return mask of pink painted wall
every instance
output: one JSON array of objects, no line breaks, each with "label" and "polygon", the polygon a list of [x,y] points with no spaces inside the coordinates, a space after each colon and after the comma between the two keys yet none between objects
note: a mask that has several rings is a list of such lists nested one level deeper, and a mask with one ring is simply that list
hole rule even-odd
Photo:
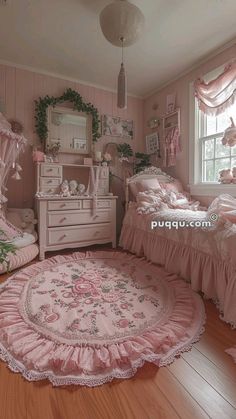
[{"label": "pink painted wall", "polygon": [[[182,150],[178,157],[176,167],[163,169],[171,175],[180,179],[186,188],[189,182],[189,168],[188,164],[189,160],[189,122],[190,118],[189,111],[189,86],[191,82],[197,78],[202,76],[236,57],[236,45],[234,45],[187,74],[181,77],[145,100],[144,105],[144,131],[145,135],[152,132],[147,126],[147,123],[150,118],[154,116],[162,116],[166,111],[166,98],[168,94],[176,93],[177,106],[181,108],[181,146]],[[213,199],[206,197],[200,197],[201,203],[208,204]],[[158,166],[162,167],[162,160],[158,159],[156,163]],[[154,112],[152,108],[154,104],[158,104],[158,109]],[[159,129],[162,146],[163,144],[163,138],[161,129]]]},{"label": "pink painted wall", "polygon": [[[128,97],[128,110],[119,110],[116,105],[116,94],[105,90],[41,74],[9,66],[0,65],[0,94],[1,102],[5,103],[5,113],[8,118],[14,118],[20,121],[24,126],[24,134],[29,141],[34,145],[38,142],[37,137],[34,131],[34,100],[40,96],[51,95],[57,96],[63,93],[65,89],[70,87],[80,93],[85,101],[90,102],[96,106],[100,114],[106,114],[134,120],[135,128],[135,138],[130,142],[134,150],[141,150],[143,147],[143,100],[138,98]],[[28,145],[24,154],[21,155],[20,162],[23,168],[22,177],[22,181],[14,181],[10,179],[8,183],[8,198],[10,207],[32,207],[35,188],[34,169],[31,156],[32,150],[32,146]],[[105,144],[112,141],[121,142],[125,140],[109,137],[102,137],[96,145],[96,149],[102,150]],[[66,162],[75,162],[75,155],[65,155]]]}]

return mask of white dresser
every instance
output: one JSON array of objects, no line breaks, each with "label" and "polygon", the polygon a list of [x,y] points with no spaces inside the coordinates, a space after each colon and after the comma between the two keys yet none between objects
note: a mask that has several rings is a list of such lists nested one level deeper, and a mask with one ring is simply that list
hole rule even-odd
[{"label": "white dresser", "polygon": [[[86,196],[61,197],[57,195],[59,191],[59,186],[63,178],[63,170],[62,166],[55,164],[42,163],[37,165],[37,192],[43,192],[46,196],[36,196],[36,206],[38,221],[39,244],[40,252],[39,256],[42,261],[45,257],[45,252],[59,250],[67,248],[77,248],[97,244],[111,243],[114,249],[116,246],[116,201],[117,197],[109,195],[98,195],[96,205],[94,209],[93,198]],[[105,179],[101,179],[101,190],[105,191]]]}]

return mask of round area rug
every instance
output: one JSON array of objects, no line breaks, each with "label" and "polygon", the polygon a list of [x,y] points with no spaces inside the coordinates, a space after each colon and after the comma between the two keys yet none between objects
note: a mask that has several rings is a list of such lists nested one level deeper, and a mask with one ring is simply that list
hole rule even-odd
[{"label": "round area rug", "polygon": [[88,252],[86,253],[75,253],[69,256],[57,256],[26,268],[17,273],[2,285],[0,291],[0,358],[7,362],[11,370],[19,372],[28,380],[32,381],[48,378],[55,386],[74,384],[96,386],[116,378],[129,378],[147,361],[162,366],[171,363],[176,355],[191,348],[192,344],[199,339],[205,319],[204,306],[200,297],[190,289],[189,285],[175,275],[169,274],[162,269],[142,259],[120,252]]}]

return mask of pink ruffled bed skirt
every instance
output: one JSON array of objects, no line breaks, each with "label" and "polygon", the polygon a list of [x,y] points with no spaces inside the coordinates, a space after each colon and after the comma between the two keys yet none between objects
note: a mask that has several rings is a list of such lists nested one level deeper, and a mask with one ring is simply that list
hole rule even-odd
[{"label": "pink ruffled bed skirt", "polygon": [[[122,229],[120,240],[121,247],[139,256],[144,256],[149,260],[160,265],[164,266],[167,271],[178,275],[191,283],[192,289],[197,292],[200,291],[204,293],[204,297],[213,300],[217,306],[220,312],[220,318],[224,321],[228,323],[234,328],[236,328],[236,270],[234,266],[220,259],[218,259],[190,247],[162,237],[152,232],[148,232],[126,224]],[[236,347],[226,351],[233,356],[236,363]]]}]

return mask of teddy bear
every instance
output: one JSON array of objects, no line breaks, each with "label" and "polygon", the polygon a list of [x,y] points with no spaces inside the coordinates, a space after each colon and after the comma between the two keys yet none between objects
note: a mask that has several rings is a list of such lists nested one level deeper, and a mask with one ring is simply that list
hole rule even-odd
[{"label": "teddy bear", "polygon": [[61,196],[66,197],[72,196],[71,195],[69,188],[69,184],[67,180],[64,180],[60,186],[61,193],[60,191]]},{"label": "teddy bear", "polygon": [[219,176],[220,174],[219,181],[220,183],[227,184],[231,183],[233,178],[232,174],[231,169],[222,169],[224,170],[219,171]]},{"label": "teddy bear", "polygon": [[78,193],[77,189],[78,185],[77,181],[75,180],[71,180],[69,183],[70,192],[71,196],[77,195]]},{"label": "teddy bear", "polygon": [[33,209],[28,208],[24,208],[26,209],[23,209],[21,216],[22,219],[21,226],[22,231],[25,232],[29,233],[35,236],[36,240],[37,238],[37,234],[35,230],[35,226],[37,223],[37,219],[34,218],[34,213]]}]

